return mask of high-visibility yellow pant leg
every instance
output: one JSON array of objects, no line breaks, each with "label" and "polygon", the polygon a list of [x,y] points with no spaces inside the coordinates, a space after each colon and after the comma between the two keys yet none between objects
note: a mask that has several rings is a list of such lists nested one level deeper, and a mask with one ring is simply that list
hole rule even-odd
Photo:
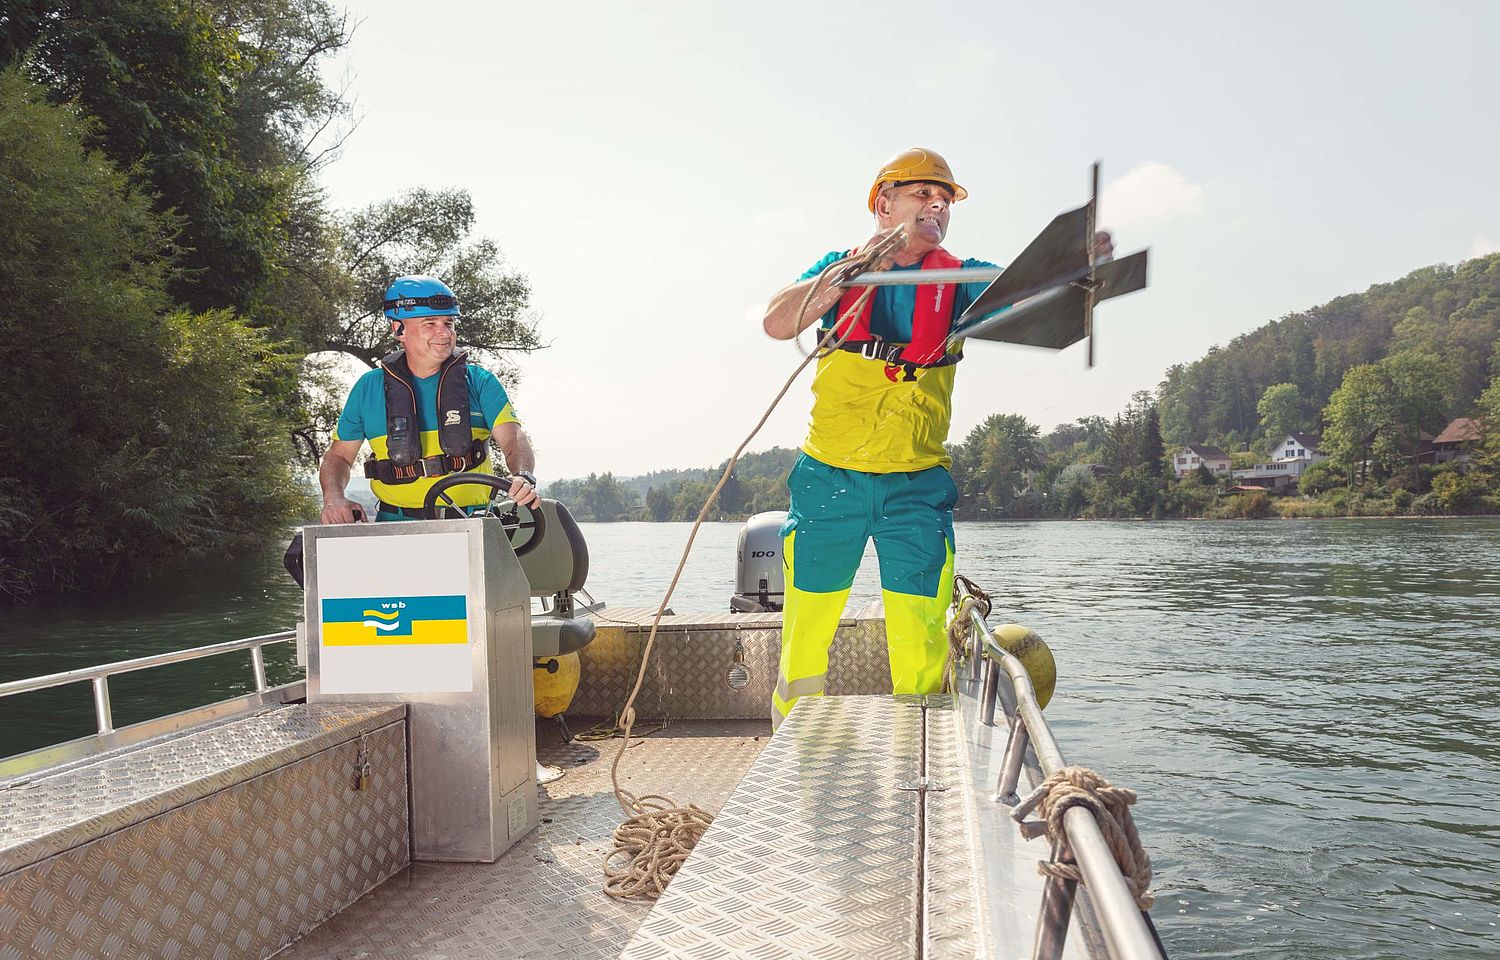
[{"label": "high-visibility yellow pant leg", "polygon": [[[850,586],[827,592],[815,592],[797,588],[795,546],[798,533],[794,528],[783,540],[783,562],[785,569],[783,624],[780,661],[776,686],[772,699],[772,729],[779,727],[800,696],[822,696],[825,687],[830,648],[850,592]],[[847,574],[851,585],[858,559]]]},{"label": "high-visibility yellow pant leg", "polygon": [[929,597],[882,590],[893,692],[899,694],[924,694],[940,692],[948,651],[945,614],[952,601],[954,553],[950,542],[947,550],[937,595]]},{"label": "high-visibility yellow pant leg", "polygon": [[877,488],[879,499],[873,531],[879,561],[893,693],[923,694],[939,692],[947,656],[946,615],[953,591],[954,540],[952,510],[958,494],[948,471],[941,466],[921,471],[880,476]]}]

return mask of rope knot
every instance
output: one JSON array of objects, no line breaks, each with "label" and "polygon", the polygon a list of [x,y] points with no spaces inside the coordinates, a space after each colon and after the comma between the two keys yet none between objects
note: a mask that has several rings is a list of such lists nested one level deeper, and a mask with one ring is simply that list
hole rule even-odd
[{"label": "rope knot", "polygon": [[1137,802],[1137,792],[1127,788],[1114,786],[1105,778],[1089,768],[1073,766],[1056,770],[1042,785],[1043,795],[1038,806],[1038,816],[1046,822],[1048,835],[1056,849],[1055,860],[1039,862],[1039,873],[1082,883],[1082,875],[1075,863],[1063,824],[1064,815],[1071,807],[1084,807],[1093,815],[1140,908],[1147,911],[1155,899],[1149,890],[1152,873],[1150,859],[1141,844],[1129,808]]}]

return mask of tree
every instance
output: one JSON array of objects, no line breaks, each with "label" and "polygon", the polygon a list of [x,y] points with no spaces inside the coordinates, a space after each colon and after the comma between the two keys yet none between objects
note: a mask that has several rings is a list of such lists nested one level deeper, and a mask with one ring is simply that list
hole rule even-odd
[{"label": "tree", "polygon": [[1476,412],[1481,422],[1481,438],[1471,455],[1473,465],[1479,477],[1489,485],[1494,492],[1500,493],[1500,377],[1497,377],[1485,390],[1479,399]]},{"label": "tree", "polygon": [[1322,439],[1323,447],[1332,459],[1344,468],[1346,476],[1352,479],[1356,471],[1364,478],[1375,434],[1383,421],[1389,405],[1389,394],[1387,384],[1375,365],[1366,364],[1353,367],[1345,374],[1342,385],[1333,393],[1323,415],[1327,426]]},{"label": "tree", "polygon": [[[290,360],[276,352],[263,337],[224,311],[196,314],[173,310],[168,288],[174,276],[170,223],[153,211],[151,201],[99,153],[86,150],[91,125],[71,108],[48,105],[43,90],[11,70],[0,70],[0,184],[0,315],[0,338],[8,344],[6,390],[0,394],[0,421],[8,425],[0,449],[0,594],[14,599],[41,592],[101,584],[168,563],[264,544],[303,503],[290,470],[285,423],[264,399],[264,381],[285,377]],[[30,335],[44,303],[47,337]]]},{"label": "tree", "polygon": [[1414,464],[1424,429],[1436,434],[1445,422],[1456,379],[1453,367],[1431,353],[1405,350],[1381,359],[1377,367],[1387,386],[1387,406],[1374,447],[1375,454],[1387,470],[1394,473]]},{"label": "tree", "polygon": [[1290,433],[1300,431],[1305,425],[1301,393],[1296,385],[1291,383],[1279,383],[1266,388],[1256,408],[1260,417],[1259,426],[1263,437],[1278,443]]},{"label": "tree", "polygon": [[962,481],[961,492],[972,498],[974,506],[986,511],[992,516],[1007,516],[1014,501],[1026,484],[1028,471],[1038,470],[1043,462],[1038,428],[1018,414],[998,414],[991,416],[971,431],[962,444]]},{"label": "tree", "polygon": [[[692,521],[696,520],[713,488],[713,484],[703,481],[690,481],[682,484],[675,495],[672,519],[678,521]],[[719,516],[715,510],[710,510],[705,520],[718,520]]]},{"label": "tree", "polygon": [[1320,460],[1308,466],[1299,480],[1299,492],[1305,496],[1315,496],[1344,485],[1347,481],[1347,472],[1334,460]]},{"label": "tree", "polygon": [[645,500],[647,511],[653,521],[658,522],[665,522],[671,519],[673,508],[673,496],[666,488],[650,487],[648,491]]},{"label": "tree", "polygon": [[351,300],[339,306],[339,314],[332,327],[324,332],[322,348],[344,352],[371,366],[396,345],[382,311],[383,294],[392,279],[405,274],[435,275],[452,287],[462,306],[462,320],[457,329],[461,345],[477,350],[513,381],[516,370],[502,357],[505,351],[529,352],[541,346],[528,312],[530,289],[525,276],[508,268],[497,245],[491,239],[469,237],[476,217],[468,191],[416,189],[356,212],[340,221],[339,238],[345,269],[352,280]]},{"label": "tree", "polygon": [[1061,470],[1051,489],[1051,502],[1053,511],[1060,517],[1076,517],[1082,513],[1089,500],[1089,488],[1094,482],[1093,468],[1088,464],[1079,463],[1070,465]]},{"label": "tree", "polygon": [[91,128],[89,143],[102,149],[121,169],[138,172],[160,212],[173,211],[177,223],[178,267],[168,285],[174,299],[196,310],[228,308],[257,318],[272,274],[286,264],[287,233],[303,227],[289,212],[288,199],[323,153],[308,154],[319,134],[348,109],[341,95],[323,87],[317,61],[348,42],[347,20],[323,0],[244,0],[189,4],[166,0],[17,0],[7,12],[8,29],[0,43],[0,66],[22,63],[32,78],[48,87],[54,102],[75,102],[99,122]]},{"label": "tree", "polygon": [[601,474],[591,473],[579,486],[572,499],[572,507],[582,521],[610,522],[630,519],[638,509],[639,501],[635,494],[620,484],[611,472]]}]

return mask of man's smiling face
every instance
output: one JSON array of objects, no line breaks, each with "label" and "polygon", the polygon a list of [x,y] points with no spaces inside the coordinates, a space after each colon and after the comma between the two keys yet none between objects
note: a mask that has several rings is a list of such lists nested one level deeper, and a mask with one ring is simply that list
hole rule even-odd
[{"label": "man's smiling face", "polygon": [[883,192],[877,200],[876,210],[882,229],[906,224],[909,252],[915,245],[931,250],[942,243],[948,226],[953,193],[947,185],[926,181],[901,183]]}]

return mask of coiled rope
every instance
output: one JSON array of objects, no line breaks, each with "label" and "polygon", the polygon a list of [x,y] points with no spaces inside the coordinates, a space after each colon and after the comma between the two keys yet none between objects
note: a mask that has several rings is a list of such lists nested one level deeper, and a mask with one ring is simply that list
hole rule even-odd
[{"label": "coiled rope", "polygon": [[1152,873],[1150,858],[1141,845],[1129,807],[1137,802],[1136,791],[1111,785],[1107,779],[1089,768],[1072,766],[1059,769],[1046,779],[1039,788],[1045,792],[1038,806],[1038,816],[1046,822],[1048,835],[1057,851],[1054,860],[1038,862],[1038,870],[1040,874],[1083,883],[1083,875],[1075,863],[1063,822],[1065,811],[1076,806],[1084,807],[1092,813],[1140,909],[1148,911],[1155,901],[1149,890]]},{"label": "coiled rope", "polygon": [[[640,692],[660,622],[684,569],[698,531],[731,474],[738,459],[807,365],[841,346],[855,326],[850,321],[868,303],[876,288],[867,287],[853,304],[821,338],[816,348],[798,364],[748,435],[735,450],[695,520],[669,586],[653,620],[632,691],[620,713],[621,743],[610,769],[615,796],[627,818],[614,832],[614,849],[604,858],[605,892],[614,897],[658,899],[710,824],[713,816],[693,803],[683,807],[660,795],[638,796],[620,786],[619,765],[628,747],[636,717],[633,703]],[[832,283],[840,283],[863,272],[904,243],[904,227],[900,227],[865,250],[825,268],[803,298],[794,327],[798,336],[810,303]]]}]

